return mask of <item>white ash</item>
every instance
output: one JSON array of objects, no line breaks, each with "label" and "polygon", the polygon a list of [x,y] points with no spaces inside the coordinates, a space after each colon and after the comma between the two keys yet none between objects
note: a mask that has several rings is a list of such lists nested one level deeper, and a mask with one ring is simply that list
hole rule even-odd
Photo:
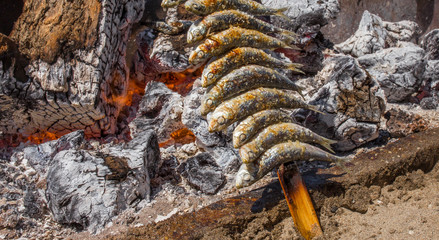
[{"label": "white ash", "polygon": [[300,0],[292,2],[287,1],[283,0],[261,0],[263,5],[278,9],[283,8],[287,8],[284,14],[289,17],[291,21],[286,21],[276,16],[272,17],[281,22],[284,26],[292,29],[296,31],[301,27],[318,25],[319,27],[318,32],[321,27],[327,24],[329,20],[335,18],[341,9],[337,0]]},{"label": "white ash", "polygon": [[426,50],[425,60],[439,60],[439,29],[434,29],[428,33],[423,37],[420,45]]},{"label": "white ash", "polygon": [[[22,228],[31,229],[35,222],[52,217],[59,223],[79,229],[87,229],[92,232],[98,231],[115,216],[124,210],[136,207],[139,202],[150,199],[150,177],[158,172],[160,154],[156,135],[152,131],[139,133],[133,140],[125,144],[99,146],[99,149],[93,149],[84,138],[84,131],[76,131],[59,139],[36,146],[25,147],[14,153],[9,164],[23,165],[23,168],[13,170],[15,182],[19,179],[26,180],[26,190],[21,194],[16,196],[18,201],[24,204],[20,211],[11,216],[15,218],[26,216],[31,217],[23,219],[26,223]],[[19,177],[18,172],[23,171],[23,177]]]},{"label": "white ash", "polygon": [[383,21],[380,17],[369,12],[365,11],[363,14],[359,27],[355,34],[345,41],[345,42],[335,45],[334,48],[342,53],[349,54],[355,57],[360,57],[366,54],[370,54],[389,47],[395,47],[398,41],[409,41],[415,42],[420,33],[419,27],[415,22],[407,21],[395,22],[397,23]]},{"label": "white ash", "polygon": [[318,91],[312,95],[308,102],[319,107],[319,110],[323,111],[327,114],[316,114],[306,115],[307,111],[300,111],[299,115],[304,121],[304,126],[322,135],[330,138],[340,140],[336,147],[338,150],[345,151],[350,150],[377,138],[380,121],[385,109],[386,101],[383,92],[378,83],[365,72],[355,59],[349,56],[341,55],[336,55],[324,61],[324,67],[315,77],[314,82],[325,84],[317,87]]},{"label": "white ash", "polygon": [[396,47],[384,49],[371,54],[364,55],[358,58],[358,62],[377,80],[384,91],[388,101],[391,102],[401,102],[409,100],[410,96],[418,91],[421,85],[425,67],[425,62],[423,59],[425,52],[422,48],[412,43],[406,42],[400,42]]},{"label": "white ash", "polygon": [[[438,107],[432,107],[435,105],[434,103],[436,101],[436,106],[439,101],[439,60],[428,60],[426,64],[425,73],[424,71],[423,80],[424,81],[422,85],[427,89],[424,90],[428,91],[428,94],[431,98],[432,104],[433,105],[429,104],[430,105],[429,109],[433,109]],[[422,105],[425,110],[425,106],[421,104],[421,107]]]},{"label": "white ash", "polygon": [[149,129],[154,130],[157,134],[159,143],[165,141],[169,138],[171,133],[177,130],[185,127],[182,121],[182,114],[184,110],[183,103],[183,98],[180,94],[169,89],[164,83],[156,82],[149,82],[145,89],[145,94],[140,103],[136,117],[129,125],[131,130],[131,134],[135,135],[135,134]]},{"label": "white ash", "polygon": [[226,140],[224,136],[220,133],[212,133],[208,131],[208,124],[206,119],[202,116],[200,111],[202,98],[206,91],[206,89],[199,86],[200,79],[197,79],[194,84],[194,86],[190,93],[185,97],[184,101],[184,105],[182,117],[182,123],[186,126],[193,132],[197,139],[197,143],[200,147],[204,148],[215,147],[222,147],[226,145]]}]

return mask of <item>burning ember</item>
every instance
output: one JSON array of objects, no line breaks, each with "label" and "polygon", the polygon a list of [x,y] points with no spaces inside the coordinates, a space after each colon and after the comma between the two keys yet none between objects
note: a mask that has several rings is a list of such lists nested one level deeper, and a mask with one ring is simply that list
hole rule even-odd
[{"label": "burning ember", "polygon": [[196,139],[194,133],[187,128],[182,128],[171,133],[169,139],[163,142],[159,143],[159,147],[162,148],[163,148],[176,144],[187,144],[195,141]]},{"label": "burning ember", "polygon": [[34,144],[40,144],[45,142],[55,140],[62,136],[57,134],[46,131],[40,131],[36,133],[28,137],[27,136],[27,140]]},{"label": "burning ember", "polygon": [[184,96],[192,90],[192,87],[194,82],[197,78],[201,76],[204,66],[199,68],[194,71],[194,70],[189,69],[183,72],[170,72],[161,74],[161,75],[158,81],[161,82],[165,83],[166,86],[170,89],[177,92],[183,96]]},{"label": "burning ember", "polygon": [[105,102],[111,105],[116,106],[120,109],[121,108],[127,106],[133,106],[133,97],[136,95],[143,96],[144,92],[145,83],[140,83],[135,80],[136,79],[128,78],[127,86],[124,90],[117,87],[125,81],[124,77],[117,73],[116,71],[111,82],[111,89],[109,95],[103,95],[102,98]]},{"label": "burning ember", "polygon": [[125,94],[117,96],[111,96],[111,102],[119,106],[133,106],[133,99],[134,95],[143,96],[144,94],[144,90],[145,84],[136,82],[136,81],[129,79],[127,89]]},{"label": "burning ember", "polygon": [[33,144],[40,144],[49,141],[55,140],[61,137],[63,135],[57,135],[57,134],[46,131],[37,131],[39,132],[33,134],[29,136],[19,135],[2,135],[2,137],[0,140],[0,148],[2,149],[6,149],[11,147],[13,148],[18,146],[22,142],[24,143],[29,142]]}]

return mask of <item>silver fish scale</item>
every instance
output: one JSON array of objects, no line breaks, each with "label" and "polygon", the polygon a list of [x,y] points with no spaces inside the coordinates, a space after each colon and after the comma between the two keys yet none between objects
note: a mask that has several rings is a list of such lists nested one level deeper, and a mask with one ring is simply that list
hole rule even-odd
[{"label": "silver fish scale", "polygon": [[[233,135],[233,142],[235,147],[240,147],[240,155],[245,154],[249,156],[254,153],[250,150],[263,146],[257,146],[258,142],[262,142],[261,137],[272,137],[277,135],[268,133],[264,130],[275,124],[288,123],[294,122],[281,112],[281,108],[296,108],[297,104],[287,105],[290,107],[285,107],[287,96],[276,101],[266,98],[275,96],[273,94],[284,89],[299,91],[298,88],[279,86],[285,83],[286,76],[279,77],[278,85],[274,82],[269,85],[270,89],[253,90],[247,86],[251,84],[252,78],[231,82],[235,84],[242,84],[234,88],[246,87],[244,91],[239,91],[222,92],[221,98],[224,102],[214,104],[209,122],[209,131],[219,131],[228,126],[222,126],[235,121],[240,122]],[[297,131],[308,130],[307,134],[298,135],[293,139],[279,139],[279,141],[265,141],[272,142],[273,146],[269,145],[257,153],[256,160],[242,164],[236,176],[236,187],[239,188],[248,186],[256,182],[266,174],[283,163],[298,160],[310,160],[315,159],[343,164],[347,159],[333,155],[320,148],[301,142],[318,142],[329,150],[333,150],[328,146],[335,142],[317,135],[310,134],[311,130],[298,126]],[[220,73],[226,73],[251,64],[256,67],[244,69],[254,69],[262,72],[268,67],[274,70],[279,67],[279,64],[275,65],[264,63],[257,63],[244,60],[243,64],[237,64],[231,69],[222,70],[221,67],[230,68],[230,63],[223,66],[214,64],[211,60],[203,72],[202,80],[209,75],[215,74],[215,69]],[[190,0],[185,5],[185,9],[201,16],[205,15],[200,13],[203,0]],[[222,74],[216,82],[208,82],[202,85],[206,87],[211,84],[210,88],[221,89],[221,79],[227,74]],[[242,12],[242,4],[249,4],[248,9],[251,9],[250,5],[255,3],[251,0],[227,0],[239,2]],[[259,39],[252,39],[244,35],[242,42],[249,44]],[[240,46],[233,54],[238,54],[250,46]],[[305,104],[298,105],[315,111],[315,107]],[[216,34],[225,33],[227,30],[215,34],[211,34],[208,38],[215,39]],[[218,59],[234,51],[233,49],[221,54]],[[213,13],[217,19],[222,19],[218,15],[223,13],[218,11]],[[272,49],[267,41],[266,47],[258,49],[265,50]],[[277,9],[271,9],[273,13],[279,14]],[[208,99],[204,99],[204,103],[213,103]],[[310,135],[320,139],[310,139]],[[223,26],[222,30],[232,26]],[[220,45],[228,43],[218,41]],[[230,116],[238,119],[226,119]],[[284,43],[288,46],[295,47],[288,44],[292,43]],[[292,63],[285,62],[285,66]],[[272,128],[274,132],[279,128]],[[230,10],[224,12],[230,14]],[[252,27],[253,31],[258,27]],[[245,13],[251,15],[250,11]],[[269,27],[267,23],[264,27]],[[296,102],[301,102],[298,98]],[[243,147],[247,145],[253,147]],[[191,29],[195,29],[194,25]]]}]

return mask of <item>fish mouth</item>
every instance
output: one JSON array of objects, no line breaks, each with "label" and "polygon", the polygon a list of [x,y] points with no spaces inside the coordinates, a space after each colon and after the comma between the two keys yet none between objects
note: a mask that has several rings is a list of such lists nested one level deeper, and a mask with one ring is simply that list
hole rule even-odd
[{"label": "fish mouth", "polygon": [[216,121],[210,121],[209,125],[208,126],[208,131],[211,132],[216,132],[218,128],[218,125]]},{"label": "fish mouth", "polygon": [[238,179],[237,177],[235,184],[235,187],[238,189],[245,187],[243,185],[242,179]]},{"label": "fish mouth", "polygon": [[189,43],[193,43],[194,42],[194,38],[192,32],[188,31],[187,38],[187,42]]}]

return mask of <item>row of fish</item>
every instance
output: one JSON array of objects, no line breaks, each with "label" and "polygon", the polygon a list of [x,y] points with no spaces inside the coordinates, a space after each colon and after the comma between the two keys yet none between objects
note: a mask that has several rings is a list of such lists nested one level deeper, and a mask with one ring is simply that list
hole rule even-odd
[{"label": "row of fish", "polygon": [[[240,149],[240,155],[243,163],[236,177],[236,184],[238,188],[251,185],[280,164],[291,161],[315,159],[334,162],[341,165],[346,159],[338,157],[310,144],[320,145],[333,153],[331,146],[335,141],[320,136],[306,128],[294,123],[290,116],[283,109],[305,108],[314,111],[318,110],[300,99],[302,88],[282,73],[292,71],[299,73],[301,65],[281,60],[270,50],[280,48],[298,49],[295,45],[295,33],[272,25],[255,17],[260,16],[276,15],[285,18],[284,9],[273,9],[251,0],[189,0],[184,4],[187,10],[203,17],[190,27],[187,34],[188,43],[200,43],[190,54],[189,60],[192,65],[200,65],[210,59],[202,73],[202,86],[208,88],[201,105],[201,114],[208,117],[208,131],[214,132],[223,130],[234,123],[239,122],[233,133],[233,146]],[[165,0],[161,6],[174,6],[182,1]]]}]

